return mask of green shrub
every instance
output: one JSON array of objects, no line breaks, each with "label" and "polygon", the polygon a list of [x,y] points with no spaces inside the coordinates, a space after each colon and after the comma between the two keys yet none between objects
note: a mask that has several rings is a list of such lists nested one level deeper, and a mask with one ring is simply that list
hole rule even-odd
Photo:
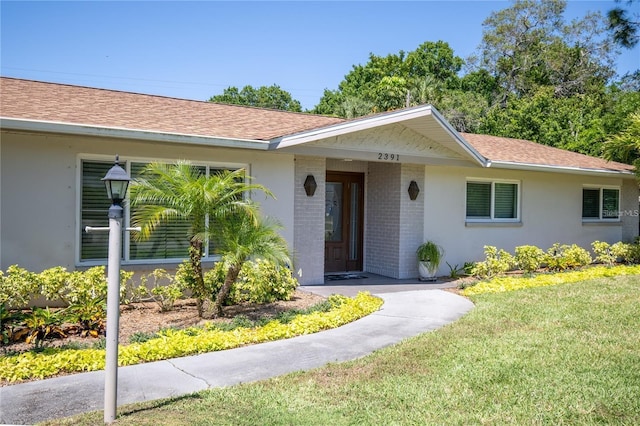
[{"label": "green shrub", "polygon": [[610,249],[612,254],[619,260],[624,263],[629,264],[640,264],[640,244],[636,239],[636,242],[632,244],[620,242],[613,244]]},{"label": "green shrub", "polygon": [[547,267],[553,271],[561,271],[588,265],[593,262],[591,256],[587,250],[575,244],[570,245],[555,243],[552,247],[548,249],[546,259]]},{"label": "green shrub", "polygon": [[37,349],[42,348],[45,340],[52,337],[66,337],[63,330],[60,326],[63,321],[62,315],[57,311],[52,311],[48,307],[44,309],[40,308],[34,308],[29,315],[25,316],[24,323],[26,327],[26,343],[33,343]]},{"label": "green shrub", "polygon": [[156,303],[160,308],[162,312],[173,310],[176,302],[184,296],[183,289],[181,283],[163,269],[156,269],[150,273],[141,276],[139,287],[135,290],[136,297],[149,299]]},{"label": "green shrub", "polygon": [[[53,313],[34,309],[26,313],[26,317],[18,315],[16,309],[24,307],[33,299],[42,296],[54,303],[67,305],[66,309],[58,314],[65,322],[80,324],[83,334],[90,334],[96,336],[103,332],[106,313],[107,280],[104,266],[93,267],[85,271],[68,272],[64,267],[49,268],[39,273],[31,272],[12,264],[4,275],[0,270],[0,312],[2,319],[0,334],[4,343],[8,343],[10,338],[18,341],[24,338],[40,346],[44,338],[39,337],[54,335],[55,324],[50,325],[40,324],[47,321],[46,316],[53,318]],[[127,303],[125,296],[131,282],[132,272],[120,271],[120,300]],[[28,330],[38,330],[35,335],[31,331],[26,335],[11,332],[14,327],[24,327]],[[14,307],[13,312],[8,307]],[[31,326],[26,323],[31,321]]]},{"label": "green shrub", "polygon": [[480,282],[475,285],[462,290],[462,294],[466,296],[477,295],[487,293],[497,293],[552,285],[556,285],[578,283],[583,281],[597,278],[618,276],[623,275],[640,275],[640,266],[636,265],[630,266],[617,265],[612,267],[602,266],[595,266],[584,269],[550,274],[540,274],[533,276],[513,276],[497,277],[490,280]]},{"label": "green shrub", "polygon": [[197,282],[196,277],[190,262],[185,260],[178,267],[175,274],[174,281],[181,289],[190,291],[190,296],[192,297],[205,299],[208,298],[212,298],[219,288],[215,288],[216,283],[211,277],[207,278],[207,274],[212,272],[210,271],[204,274],[204,287],[201,289]]},{"label": "green shrub", "polygon": [[232,291],[233,297],[237,302],[268,303],[280,300],[290,300],[298,284],[297,280],[293,277],[290,269],[279,266],[272,262],[259,259],[244,264],[237,282],[236,282]]},{"label": "green shrub", "polygon": [[521,269],[526,273],[532,273],[538,270],[541,266],[545,259],[545,252],[541,249],[535,246],[527,245],[522,246],[515,247],[515,262],[517,267]]},{"label": "green shrub", "polygon": [[511,254],[502,249],[498,250],[495,246],[484,246],[485,260],[481,262],[476,262],[472,270],[472,275],[481,278],[488,278],[502,274],[512,269],[515,265],[515,259]]},{"label": "green shrub", "polygon": [[6,309],[25,307],[33,298],[39,294],[39,290],[40,284],[38,274],[30,272],[16,265],[10,265],[5,274],[0,270],[0,305],[5,306]]},{"label": "green shrub", "polygon": [[[256,303],[269,303],[279,300],[289,300],[295,291],[298,283],[288,268],[280,267],[270,261],[259,259],[255,261],[245,262],[236,282],[232,286],[231,291],[226,303],[231,305],[245,302]],[[222,286],[226,275],[227,269],[223,262],[217,262],[212,269],[206,272],[204,277],[207,287],[211,289],[214,297]]]},{"label": "green shrub", "polygon": [[131,335],[129,339],[129,343],[142,343],[152,339],[157,338],[160,336],[158,333],[140,332],[136,332]]},{"label": "green shrub", "polygon": [[593,251],[596,256],[595,258],[595,262],[602,263],[606,265],[611,266],[615,263],[618,257],[612,250],[608,242],[594,241],[591,245]]}]

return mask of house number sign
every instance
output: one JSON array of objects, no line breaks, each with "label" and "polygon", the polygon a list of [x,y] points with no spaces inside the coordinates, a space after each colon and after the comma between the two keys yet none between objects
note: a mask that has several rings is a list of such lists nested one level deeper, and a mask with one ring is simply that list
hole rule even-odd
[{"label": "house number sign", "polygon": [[379,152],[377,155],[378,160],[387,161],[400,161],[400,155],[395,153],[385,153]]}]

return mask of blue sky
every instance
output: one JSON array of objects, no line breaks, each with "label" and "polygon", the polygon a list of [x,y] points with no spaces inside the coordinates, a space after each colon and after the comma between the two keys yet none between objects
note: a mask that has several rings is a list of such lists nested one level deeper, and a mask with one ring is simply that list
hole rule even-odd
[{"label": "blue sky", "polygon": [[[379,55],[415,50],[424,41],[444,40],[449,43],[455,54],[463,58],[473,53],[481,41],[483,20],[492,12],[509,7],[508,1],[456,1],[366,2],[362,1],[230,2],[207,1],[185,2],[145,1],[141,2],[97,1],[42,2],[1,0],[0,5],[0,74],[6,76],[73,84],[199,100],[206,100],[230,86],[258,86],[276,84],[288,91],[308,109],[317,104],[325,88],[333,90],[354,65],[366,63],[370,52]],[[589,10],[607,11],[616,4],[612,1],[572,1],[568,2],[566,18],[582,17]],[[624,51],[618,60],[618,72],[623,73],[640,69],[640,46],[631,51]]]}]

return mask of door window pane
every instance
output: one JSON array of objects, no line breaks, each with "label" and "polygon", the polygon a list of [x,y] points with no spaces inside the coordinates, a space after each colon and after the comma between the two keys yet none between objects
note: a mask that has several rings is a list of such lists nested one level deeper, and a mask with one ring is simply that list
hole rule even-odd
[{"label": "door window pane", "polygon": [[360,189],[359,183],[351,183],[351,199],[350,222],[349,231],[350,235],[349,246],[349,260],[357,260],[359,251],[358,240],[359,219],[360,215],[359,207]]},{"label": "door window pane", "polygon": [[342,183],[338,183],[326,182],[326,189],[325,214],[325,241],[341,241],[342,239],[342,197],[343,190]]}]

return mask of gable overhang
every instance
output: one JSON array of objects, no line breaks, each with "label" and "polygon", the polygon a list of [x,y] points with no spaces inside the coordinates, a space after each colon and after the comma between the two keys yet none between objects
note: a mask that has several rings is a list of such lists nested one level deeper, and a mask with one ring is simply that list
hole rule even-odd
[{"label": "gable overhang", "polygon": [[[488,161],[463,138],[444,118],[436,109],[429,105],[420,106],[353,120],[325,127],[280,137],[271,141],[270,149],[277,150],[294,148],[312,142],[334,138],[341,136],[394,124],[401,124],[458,153],[464,157],[481,166],[486,167]],[[310,148],[307,152],[312,153],[315,148]]]},{"label": "gable overhang", "polygon": [[202,146],[265,150],[269,150],[269,142],[262,140],[241,139],[220,137],[213,137],[175,133],[122,128],[116,127],[97,126],[58,122],[19,119],[0,117],[0,130],[10,130],[26,132],[64,134],[84,136],[103,137],[143,141]]},{"label": "gable overhang", "polygon": [[604,177],[610,177],[628,179],[635,179],[636,175],[631,171],[621,170],[599,169],[563,166],[545,165],[530,163],[522,163],[502,161],[488,161],[487,166],[489,168],[540,172],[555,173],[561,173],[585,175]]}]

